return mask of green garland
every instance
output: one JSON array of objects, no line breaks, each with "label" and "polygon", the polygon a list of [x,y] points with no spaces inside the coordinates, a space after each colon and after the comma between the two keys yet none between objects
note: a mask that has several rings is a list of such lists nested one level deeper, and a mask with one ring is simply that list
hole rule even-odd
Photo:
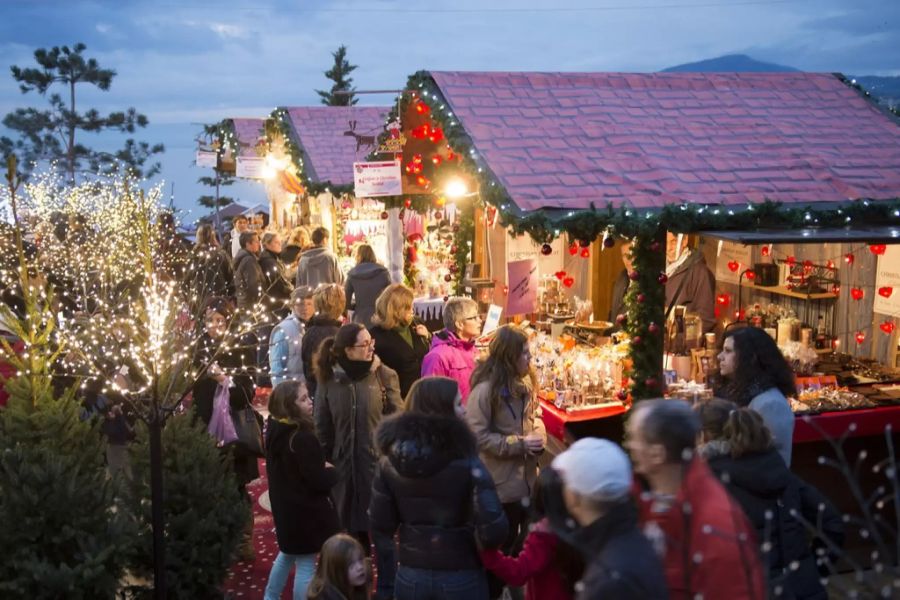
[{"label": "green garland", "polygon": [[666,247],[665,232],[660,230],[652,234],[642,233],[634,239],[632,247],[632,272],[628,274],[632,280],[625,297],[626,317],[623,327],[630,337],[630,356],[632,363],[629,375],[631,382],[631,397],[638,400],[660,396],[663,388],[662,369],[663,343],[665,328],[665,255]]}]

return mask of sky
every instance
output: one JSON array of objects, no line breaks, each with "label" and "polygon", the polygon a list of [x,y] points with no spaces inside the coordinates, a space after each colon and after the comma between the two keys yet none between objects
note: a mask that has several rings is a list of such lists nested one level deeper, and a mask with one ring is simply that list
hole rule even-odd
[{"label": "sky", "polygon": [[[738,53],[808,71],[842,72],[853,75],[900,75],[900,3],[895,0],[460,0],[333,0],[0,0],[0,116],[22,106],[43,106],[44,100],[34,93],[23,95],[3,64],[32,67],[35,48],[86,43],[86,54],[118,72],[109,92],[86,89],[79,93],[78,104],[108,112],[134,106],[151,121],[139,138],[166,144],[160,180],[187,222],[205,214],[195,199],[208,191],[195,180],[208,172],[192,165],[200,125],[229,117],[265,117],[277,106],[317,105],[315,90],[331,86],[322,73],[332,65],[331,53],[342,43],[348,47],[348,59],[359,68],[352,74],[358,90],[402,89],[408,75],[418,70],[602,71],[649,72],[684,63]],[[228,191],[247,206],[266,201],[261,183],[241,182]],[[395,99],[390,94],[360,96],[360,104],[390,105]],[[119,145],[119,138],[97,140],[84,133],[83,142],[105,147]]]}]

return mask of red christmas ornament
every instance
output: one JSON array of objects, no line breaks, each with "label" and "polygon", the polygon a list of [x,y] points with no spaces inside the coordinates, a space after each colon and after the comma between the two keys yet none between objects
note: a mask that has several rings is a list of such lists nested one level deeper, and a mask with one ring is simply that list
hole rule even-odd
[{"label": "red christmas ornament", "polygon": [[786,260],[786,263],[791,266],[794,266],[796,263],[796,258],[793,256],[788,256]]},{"label": "red christmas ornament", "polygon": [[574,285],[575,281],[573,277],[565,277],[567,278],[563,279],[563,284],[566,288],[570,288]]},{"label": "red christmas ornament", "polygon": [[430,111],[430,107],[422,101],[418,101],[415,106],[415,109],[418,114],[428,114]]},{"label": "red christmas ornament", "polygon": [[444,280],[447,282],[451,282],[452,281],[452,277],[449,273],[444,276]]},{"label": "red christmas ornament", "polygon": [[603,244],[605,248],[611,248],[615,245],[615,241],[611,236],[610,238],[609,236],[604,239]]},{"label": "red christmas ornament", "polygon": [[454,223],[452,226],[452,231],[455,233],[459,231],[460,229],[460,227],[458,223]]},{"label": "red christmas ornament", "polygon": [[751,281],[755,280],[755,272],[752,270],[747,270],[745,273],[746,278]]},{"label": "red christmas ornament", "polygon": [[892,294],[893,290],[893,288],[889,286],[885,286],[878,289],[878,294],[885,298],[890,298]]},{"label": "red christmas ornament", "polygon": [[541,248],[541,254],[545,256],[549,256],[552,252],[552,246],[549,244],[543,244]]},{"label": "red christmas ornament", "polygon": [[434,155],[431,159],[432,163],[437,166],[441,164],[442,160],[442,158],[438,155]]},{"label": "red christmas ornament", "polygon": [[648,329],[649,333],[653,334],[657,334],[660,330],[659,326],[655,323],[651,322],[648,327]]},{"label": "red christmas ornament", "polygon": [[631,342],[632,345],[637,346],[641,344],[642,340],[642,339],[640,335],[636,335],[632,337]]},{"label": "red christmas ornament", "polygon": [[661,285],[665,285],[666,284],[668,280],[668,276],[665,272],[661,272],[657,279],[658,279],[658,281]]},{"label": "red christmas ornament", "polygon": [[660,250],[660,244],[658,241],[654,241],[650,244],[649,248],[651,251],[656,252]]},{"label": "red christmas ornament", "polygon": [[434,219],[437,220],[441,220],[443,217],[443,213],[440,211],[435,211],[434,215]]},{"label": "red christmas ornament", "polygon": [[412,205],[411,199],[407,198],[404,202],[405,207],[407,208],[411,208],[411,203]]},{"label": "red christmas ornament", "polygon": [[456,245],[452,245],[450,248],[450,253],[452,254],[456,254],[458,250],[458,248]]},{"label": "red christmas ornament", "polygon": [[628,274],[630,280],[635,281],[639,279],[640,275],[635,269]]},{"label": "red christmas ornament", "polygon": [[383,220],[387,220],[389,217],[389,215],[387,211],[383,211],[381,214],[381,219]]},{"label": "red christmas ornament", "polygon": [[770,254],[769,246],[767,245],[763,245],[761,249],[761,255],[764,257],[768,257]]},{"label": "red christmas ornament", "polygon": [[623,325],[627,320],[627,315],[623,313],[621,313],[617,315],[615,320],[618,325]]},{"label": "red christmas ornament", "polygon": [[886,250],[886,244],[878,244],[876,245],[869,245],[869,249],[873,255],[883,255]]},{"label": "red christmas ornament", "polygon": [[866,334],[862,331],[858,331],[855,335],[855,340],[857,344],[862,344],[866,338]]},{"label": "red christmas ornament", "polygon": [[730,303],[730,298],[728,294],[721,294],[717,295],[716,300],[717,303],[723,306],[728,306]]},{"label": "red christmas ornament", "polygon": [[854,262],[855,258],[854,254],[850,253],[849,253],[844,256],[844,261],[845,261],[847,265],[852,265]]},{"label": "red christmas ornament", "polygon": [[458,265],[454,263],[449,266],[449,271],[454,274],[458,272],[460,270],[459,269]]},{"label": "red christmas ornament", "polygon": [[654,377],[649,377],[645,379],[644,383],[647,388],[649,388],[653,389],[657,388],[659,383],[657,379]]},{"label": "red christmas ornament", "polygon": [[586,247],[582,248],[580,254],[582,258],[586,258],[590,257],[590,249]]},{"label": "red christmas ornament", "polygon": [[620,401],[624,402],[627,401],[628,396],[628,392],[624,389],[622,389],[617,393],[617,397]]},{"label": "red christmas ornament", "polygon": [[554,275],[558,280],[562,281],[566,276],[566,272],[564,271],[557,271]]},{"label": "red christmas ornament", "polygon": [[735,272],[739,269],[740,265],[740,263],[736,261],[730,261],[726,264],[731,272]]},{"label": "red christmas ornament", "polygon": [[575,256],[578,252],[578,247],[576,243],[572,242],[569,247],[568,250],[570,254],[570,255]]},{"label": "red christmas ornament", "polygon": [[879,325],[880,328],[884,333],[889,335],[892,334],[895,328],[895,323],[891,320],[887,320]]},{"label": "red christmas ornament", "polygon": [[644,303],[646,299],[646,296],[642,293],[641,293],[637,295],[636,299],[638,303]]}]

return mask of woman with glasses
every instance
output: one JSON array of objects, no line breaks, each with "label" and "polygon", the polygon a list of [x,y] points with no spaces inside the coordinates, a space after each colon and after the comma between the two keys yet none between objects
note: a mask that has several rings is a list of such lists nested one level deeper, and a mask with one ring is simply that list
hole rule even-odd
[{"label": "woman with glasses", "polygon": [[423,358],[421,376],[444,376],[455,380],[458,384],[463,404],[466,404],[470,390],[470,378],[474,370],[476,354],[475,341],[481,333],[483,323],[478,311],[477,303],[473,299],[464,297],[453,297],[446,302],[443,312],[444,329],[433,335],[430,352]]},{"label": "woman with glasses", "polygon": [[[543,452],[546,442],[546,432],[539,414],[535,378],[531,363],[531,356],[526,333],[514,325],[505,325],[498,329],[489,347],[489,356],[477,365],[471,379],[472,388],[466,408],[468,422],[476,438],[482,460],[492,475],[509,522],[509,533],[501,550],[508,555],[515,554],[525,533],[528,511],[524,504],[530,496],[537,474],[538,456]],[[502,592],[503,582],[492,576],[491,581],[491,598],[498,598]]]},{"label": "woman with glasses", "polygon": [[338,482],[334,489],[334,495],[343,528],[362,541],[365,548],[369,549],[368,536],[369,526],[367,512],[370,500],[377,455],[373,442],[373,433],[383,417],[396,411],[401,403],[397,374],[382,363],[374,353],[375,345],[371,335],[361,324],[352,323],[341,326],[336,335],[323,341],[315,358],[316,375],[318,383],[314,406],[314,416],[316,432],[325,453],[326,460],[334,464],[338,477]]},{"label": "woman with glasses", "polygon": [[412,290],[401,284],[392,284],[383,291],[375,302],[375,314],[372,318],[373,327],[369,330],[376,343],[376,353],[385,364],[396,372],[399,378],[401,396],[405,398],[412,384],[420,377],[423,360],[429,349],[430,335],[425,326],[414,319]]}]

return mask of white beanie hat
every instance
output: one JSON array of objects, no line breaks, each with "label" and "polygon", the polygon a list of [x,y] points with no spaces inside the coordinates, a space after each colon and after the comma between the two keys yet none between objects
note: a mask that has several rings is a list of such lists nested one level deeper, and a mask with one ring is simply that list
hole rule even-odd
[{"label": "white beanie hat", "polygon": [[552,461],[552,467],[559,472],[565,485],[579,494],[600,501],[614,501],[622,499],[630,493],[632,485],[632,473],[630,461],[622,449],[616,444],[606,439],[592,438],[584,438],[577,441]]}]

